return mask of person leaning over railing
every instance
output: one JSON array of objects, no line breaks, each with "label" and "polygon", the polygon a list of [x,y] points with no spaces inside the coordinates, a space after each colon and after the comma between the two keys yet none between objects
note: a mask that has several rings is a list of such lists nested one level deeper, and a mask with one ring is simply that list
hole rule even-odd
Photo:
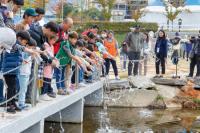
[{"label": "person leaning over railing", "polygon": [[46,101],[53,100],[50,98],[56,98],[56,94],[57,93],[53,92],[53,88],[51,87],[51,83],[53,76],[53,71],[54,67],[58,67],[58,62],[54,57],[54,49],[53,45],[56,41],[57,40],[57,36],[53,36],[51,37],[50,37],[48,42],[45,42],[44,46],[48,56],[49,60],[52,60],[50,61],[45,63],[44,68],[43,75],[44,79],[43,77],[43,83],[42,92],[41,90],[42,95],[41,95],[40,99]]},{"label": "person leaning over railing", "polygon": [[[6,50],[11,50],[13,45],[16,43],[16,36],[15,32],[11,29],[6,27],[0,27],[0,105],[1,105],[3,101],[4,103],[5,98],[4,97],[4,84],[3,79],[2,66],[3,56],[3,52]],[[6,36],[9,35],[9,37]]]},{"label": "person leaning over railing", "polygon": [[[25,102],[26,94],[30,78],[32,62],[32,59],[31,54],[30,54],[27,52],[22,52],[22,65],[20,66],[18,78],[19,82],[20,89],[19,90],[18,106],[17,110],[20,111],[25,109],[29,107],[29,106],[25,104]],[[26,47],[30,49],[35,49],[37,45],[36,41],[35,40],[31,38],[29,42],[27,43]]]},{"label": "person leaning over railing", "polygon": [[61,43],[61,46],[59,51],[56,56],[56,57],[59,61],[61,66],[62,66],[62,73],[65,73],[65,75],[64,75],[66,80],[65,84],[66,90],[61,90],[63,91],[67,91],[69,94],[70,92],[68,81],[70,80],[71,70],[71,66],[72,60],[73,60],[78,63],[79,66],[82,66],[82,63],[80,59],[76,56],[75,55],[75,51],[74,47],[77,41],[78,37],[78,36],[77,32],[74,31],[69,33],[69,37],[68,41],[65,41]]},{"label": "person leaning over railing", "polygon": [[[17,77],[19,73],[19,69],[22,64],[22,52],[27,52],[31,54],[35,54],[37,53],[30,49],[25,47],[30,40],[30,36],[28,32],[24,31],[22,31],[17,33],[17,40],[16,44],[15,44],[10,52],[11,53],[5,51],[2,63],[2,69],[3,73],[7,73],[4,76],[8,88],[7,89],[7,98],[9,99],[16,95],[17,87],[16,85]],[[12,100],[8,102],[8,105],[7,112],[14,113],[16,112],[17,107],[15,101],[15,99],[12,99]]]}]

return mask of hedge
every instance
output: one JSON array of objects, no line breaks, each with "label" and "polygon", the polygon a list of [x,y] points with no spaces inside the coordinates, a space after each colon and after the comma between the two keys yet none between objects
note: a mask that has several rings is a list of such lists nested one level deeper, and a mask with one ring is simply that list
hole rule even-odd
[{"label": "hedge", "polygon": [[93,25],[95,25],[95,24],[99,26],[100,30],[100,31],[105,30],[105,29],[114,31],[116,33],[125,33],[130,32],[130,27],[132,27],[137,24],[139,24],[141,27],[142,31],[152,31],[156,32],[158,29],[158,24],[156,23],[143,23],[127,22],[97,22],[81,23],[76,23],[75,21],[74,26],[75,30],[81,32],[85,30],[86,29],[87,29]]}]

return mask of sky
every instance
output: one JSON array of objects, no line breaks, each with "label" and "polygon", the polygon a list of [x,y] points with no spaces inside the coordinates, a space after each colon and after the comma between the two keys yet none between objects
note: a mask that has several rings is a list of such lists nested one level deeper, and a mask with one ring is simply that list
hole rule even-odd
[{"label": "sky", "polygon": [[[149,0],[149,5],[152,6],[159,6],[163,5],[162,2],[162,0]],[[200,0],[186,0],[186,5],[200,5]]]}]

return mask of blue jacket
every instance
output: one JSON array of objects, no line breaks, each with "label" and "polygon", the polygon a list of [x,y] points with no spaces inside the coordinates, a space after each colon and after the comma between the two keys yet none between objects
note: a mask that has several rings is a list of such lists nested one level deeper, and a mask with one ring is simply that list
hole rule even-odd
[{"label": "blue jacket", "polygon": [[[23,60],[22,57],[22,51],[19,49],[12,49],[10,53],[6,52],[5,52],[3,56],[2,67],[2,72],[4,73],[14,69],[20,66],[21,66]],[[8,73],[7,75],[18,75],[19,73],[19,68],[13,71]]]},{"label": "blue jacket", "polygon": [[167,58],[167,54],[168,48],[167,44],[167,40],[168,39],[158,38],[156,42],[155,49],[155,54],[161,58]]}]

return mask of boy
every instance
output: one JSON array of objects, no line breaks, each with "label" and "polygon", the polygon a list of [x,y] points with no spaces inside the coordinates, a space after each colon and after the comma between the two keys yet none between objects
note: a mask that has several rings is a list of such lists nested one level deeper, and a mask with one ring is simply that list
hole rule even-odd
[{"label": "boy", "polygon": [[[20,111],[28,107],[25,103],[25,98],[26,94],[29,81],[29,79],[31,72],[32,59],[30,54],[26,52],[22,52],[22,56],[23,62],[21,68],[20,66],[20,71],[18,77],[20,88],[19,92],[18,107],[19,111]],[[31,38],[27,46],[26,47],[30,49],[35,49],[37,45],[36,41]]]},{"label": "boy", "polygon": [[[70,70],[71,72],[71,67],[72,59],[76,62],[77,62],[79,66],[82,66],[81,59],[80,61],[79,57],[75,56],[75,50],[74,48],[78,38],[78,36],[77,32],[73,32],[69,33],[68,37],[69,37],[68,41],[65,41],[61,43],[61,46],[59,51],[56,56],[56,57],[59,61],[61,66],[62,66],[61,71],[62,71],[62,75],[60,81],[64,81],[65,78],[63,77],[66,77],[66,80],[69,81],[71,73]],[[65,90],[65,88],[58,88],[58,94],[63,94],[63,93]],[[68,90],[69,88],[69,83],[67,82],[65,82],[65,86]],[[64,74],[65,71],[65,76]]]},{"label": "boy", "polygon": [[[27,52],[32,54],[36,54],[34,51],[25,47],[30,40],[30,36],[28,32],[24,31],[22,31],[17,33],[17,40],[16,44],[15,44],[10,52],[11,53],[6,52],[4,53],[4,57],[2,63],[2,72],[7,74],[4,75],[4,77],[8,88],[7,89],[7,98],[9,99],[15,96],[17,88],[16,84],[18,73],[19,75],[19,69],[22,64],[22,52]],[[8,105],[7,112],[14,113],[16,112],[17,107],[15,103],[15,99],[12,99],[12,100],[8,102]]]}]

